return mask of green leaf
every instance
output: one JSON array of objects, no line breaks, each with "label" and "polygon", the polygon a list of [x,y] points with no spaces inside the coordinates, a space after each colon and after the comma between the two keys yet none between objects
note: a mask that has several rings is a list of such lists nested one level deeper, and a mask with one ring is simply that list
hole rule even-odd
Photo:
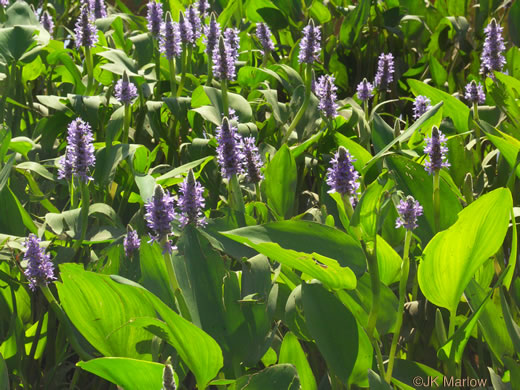
[{"label": "green leaf", "polygon": [[381,282],[387,286],[399,280],[402,260],[399,254],[393,249],[391,245],[386,242],[381,236],[377,235],[377,242],[376,247],[379,272]]},{"label": "green leaf", "polygon": [[520,355],[520,327],[516,323],[511,315],[511,311],[505,297],[506,290],[503,288],[500,295],[502,310],[503,317],[514,348],[517,355]]},{"label": "green leaf", "polygon": [[415,95],[423,95],[428,97],[434,105],[440,102],[444,102],[444,114],[452,119],[456,130],[460,133],[465,132],[469,130],[469,118],[470,110],[468,106],[458,99],[447,93],[418,80],[409,79],[408,82],[412,90]]},{"label": "green leaf", "polygon": [[6,364],[2,356],[2,354],[0,354],[0,390],[8,390],[10,389],[9,382],[9,375]]},{"label": "green leaf", "polygon": [[292,364],[296,367],[302,388],[306,390],[317,390],[317,384],[314,375],[305,355],[305,353],[296,337],[292,332],[287,332],[284,337],[280,348],[279,363],[288,363]]},{"label": "green leaf", "polygon": [[76,364],[83,369],[109,381],[125,389],[140,390],[160,390],[162,387],[163,364],[141,360],[127,358],[111,357],[93,359],[88,361],[81,361]]},{"label": "green leaf", "polygon": [[298,374],[295,367],[289,364],[277,364],[269,367],[259,372],[241,377],[237,379],[234,389],[241,390],[296,390],[300,389],[300,382],[298,378]]},{"label": "green leaf", "polygon": [[367,20],[370,16],[371,0],[361,0],[352,12],[347,15],[346,20],[342,23],[340,33],[340,39],[343,45],[344,45],[348,48],[352,48],[355,44],[362,28],[366,23]]},{"label": "green leaf", "polygon": [[334,132],[334,137],[338,146],[344,146],[356,160],[353,164],[357,171],[361,172],[366,164],[372,159],[372,155],[364,148],[360,144],[338,132]]},{"label": "green leaf", "polygon": [[[436,379],[436,383],[442,386],[444,375],[438,371],[425,365],[414,361],[399,359],[395,359],[392,382],[400,384],[404,384],[410,386],[410,390],[417,389],[417,383],[413,380],[418,377],[422,378],[425,382],[430,379]],[[399,388],[409,388],[400,385]]]},{"label": "green leaf", "polygon": [[520,5],[517,1],[512,3],[510,10],[509,8],[508,19],[509,37],[512,42],[518,47],[520,47]]},{"label": "green leaf", "polygon": [[[421,289],[428,300],[437,305],[452,311],[456,310],[463,292],[476,271],[488,258],[496,253],[503,243],[509,224],[510,212],[512,205],[512,196],[508,189],[500,188],[482,196],[459,213],[457,222],[448,229],[437,234],[430,242],[424,250],[424,258],[419,265],[418,274],[418,279]],[[465,245],[459,245],[462,241]]]},{"label": "green leaf", "polygon": [[265,173],[265,179],[263,183],[263,187],[267,196],[268,204],[276,213],[281,218],[289,218],[293,213],[295,198],[295,194],[297,182],[297,172],[296,163],[290,150],[287,145],[283,145],[268,164]]},{"label": "green leaf", "polygon": [[[251,121],[252,117],[252,111],[251,107],[249,103],[245,98],[238,94],[228,92],[229,107],[234,109],[239,119],[239,123],[245,123]],[[219,114],[223,113],[222,93],[220,89],[204,86],[204,90],[206,94],[210,100],[213,106]]]},{"label": "green leaf", "polygon": [[368,337],[351,312],[332,294],[318,284],[302,284],[302,297],[305,317],[308,328],[327,364],[331,372],[335,375],[344,383],[356,383],[361,385],[367,382],[367,371],[372,365],[373,350]]},{"label": "green leaf", "polygon": [[392,388],[389,384],[385,382],[385,380],[380,378],[380,376],[371,369],[369,369],[368,374],[369,388],[373,390],[391,390]]}]

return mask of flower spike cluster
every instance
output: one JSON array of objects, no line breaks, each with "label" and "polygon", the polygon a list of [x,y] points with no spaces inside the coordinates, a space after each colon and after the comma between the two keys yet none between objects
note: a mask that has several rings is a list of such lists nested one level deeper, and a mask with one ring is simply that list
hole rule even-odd
[{"label": "flower spike cluster", "polygon": [[145,219],[148,226],[153,232],[150,236],[152,241],[159,241],[163,246],[163,250],[171,253],[172,247],[169,238],[172,230],[171,223],[175,217],[174,206],[174,200],[168,191],[164,191],[160,185],[156,185],[152,199],[144,205],[146,210]]},{"label": "flower spike cluster", "polygon": [[240,45],[239,30],[235,28],[227,28],[224,32],[224,40],[229,49],[235,63],[238,59],[238,50]]},{"label": "flower spike cluster", "polygon": [[205,206],[205,202],[203,196],[204,189],[200,183],[196,181],[192,170],[190,169],[186,178],[180,185],[180,192],[178,202],[181,213],[179,219],[182,228],[191,223],[192,224],[198,226],[205,226],[207,223],[201,210]]},{"label": "flower spike cluster", "polygon": [[173,22],[169,11],[166,15],[165,23],[162,25],[162,29],[160,37],[159,47],[160,51],[164,54],[167,59],[170,60],[181,55],[182,52],[181,41],[178,24]]},{"label": "flower spike cluster", "polygon": [[338,104],[335,102],[336,98],[336,92],[337,88],[334,83],[335,79],[334,76],[328,75],[322,75],[319,79],[315,89],[316,90],[316,94],[319,99],[318,107],[326,118],[333,119],[338,115],[337,112]]},{"label": "flower spike cluster", "polygon": [[135,251],[139,250],[139,249],[141,242],[136,231],[134,230],[129,226],[128,225],[126,237],[125,235],[123,244],[126,257],[130,258],[133,254]]},{"label": "flower spike cluster", "polygon": [[390,85],[393,81],[394,71],[395,73],[394,64],[394,58],[391,53],[387,54],[382,53],[379,57],[378,63],[378,67],[375,78],[374,83],[377,88],[381,91],[387,91]]},{"label": "flower spike cluster", "polygon": [[504,55],[502,54],[505,50],[505,44],[502,36],[503,28],[497,24],[496,20],[493,18],[489,24],[484,30],[486,36],[481,57],[481,73],[485,75],[489,75],[493,78],[493,71],[502,71],[503,68],[506,62]]},{"label": "flower spike cluster", "polygon": [[240,147],[242,151],[244,157],[243,162],[243,169],[247,176],[247,180],[252,183],[257,183],[261,181],[264,177],[261,172],[261,169],[263,165],[259,154],[257,146],[255,144],[255,139],[252,137],[246,137],[241,140]]},{"label": "flower spike cluster", "polygon": [[196,8],[199,14],[202,18],[204,18],[208,15],[208,11],[210,7],[208,1],[206,0],[200,0],[194,3],[194,8]]},{"label": "flower spike cluster", "polygon": [[430,160],[425,162],[425,169],[431,174],[433,174],[439,170],[444,167],[449,167],[450,165],[445,156],[449,149],[445,146],[446,140],[447,142],[445,135],[440,132],[437,127],[433,127],[432,132],[431,138],[427,137],[426,140],[426,145],[423,151],[428,154]]},{"label": "flower spike cluster", "polygon": [[415,200],[412,196],[407,196],[406,199],[400,201],[400,203],[397,207],[398,212],[399,216],[396,221],[396,228],[403,226],[408,230],[412,230],[418,227],[417,218],[423,214],[423,209],[419,202]]},{"label": "flower spike cluster", "polygon": [[86,4],[81,7],[80,15],[75,25],[75,43],[77,48],[83,47],[92,48],[98,42],[97,29],[95,25],[93,17],[90,11],[90,7]]},{"label": "flower spike cluster", "polygon": [[217,127],[216,137],[218,142],[217,151],[217,159],[220,167],[222,177],[229,179],[234,175],[242,174],[242,165],[243,155],[240,149],[240,137],[237,132],[237,128],[231,124],[227,117],[224,117],[221,126]]},{"label": "flower spike cluster", "polygon": [[25,250],[24,258],[27,262],[27,267],[24,273],[29,282],[29,286],[32,291],[35,291],[37,286],[44,285],[46,286],[49,282],[57,279],[54,276],[54,267],[49,255],[45,254],[45,251],[40,246],[40,241],[36,235],[30,234],[25,243]]},{"label": "flower spike cluster", "polygon": [[91,0],[90,6],[92,14],[93,14],[96,19],[108,17],[107,16],[106,6],[104,0]]},{"label": "flower spike cluster", "polygon": [[122,79],[118,80],[114,89],[114,94],[117,100],[123,104],[129,104],[138,96],[136,87],[133,83],[129,81],[128,77],[125,70]]},{"label": "flower spike cluster", "polygon": [[357,181],[359,177],[359,173],[354,169],[353,162],[356,161],[344,147],[341,145],[331,161],[331,167],[328,168],[326,181],[331,189],[327,192],[332,193],[336,192],[342,195],[346,195],[350,196],[355,195],[359,187],[359,183]]},{"label": "flower spike cluster", "polygon": [[256,28],[256,36],[262,46],[264,54],[266,54],[272,51],[274,51],[275,48],[273,43],[271,39],[271,32],[269,28],[266,23],[257,23]]},{"label": "flower spike cluster", "polygon": [[61,166],[58,172],[58,178],[63,179],[71,179],[73,174],[78,176],[83,182],[87,182],[93,178],[89,174],[89,169],[94,166],[95,161],[93,141],[93,137],[90,125],[79,118],[71,122],[68,128],[67,144],[65,155],[60,161]]},{"label": "flower spike cluster", "polygon": [[179,14],[179,20],[178,24],[180,39],[182,44],[185,45],[192,44],[193,42],[193,38],[192,29],[191,25],[189,21],[184,15],[181,11]]},{"label": "flower spike cluster", "polygon": [[214,51],[218,44],[219,37],[221,32],[219,23],[217,22],[215,13],[211,13],[210,24],[204,27],[204,33],[205,37],[203,38],[203,42],[206,46],[206,52],[209,58],[212,59]]},{"label": "flower spike cluster", "polygon": [[300,49],[299,53],[298,58],[299,63],[307,63],[311,64],[319,60],[321,39],[321,35],[320,26],[316,27],[313,20],[311,19],[308,24],[303,30],[303,36],[300,42]]},{"label": "flower spike cluster", "polygon": [[162,21],[163,14],[162,3],[155,0],[150,0],[147,5],[147,21],[148,21],[147,25],[148,29],[152,34],[157,39],[161,33],[161,29]]},{"label": "flower spike cluster", "polygon": [[413,105],[414,114],[413,117],[415,120],[417,119],[425,113],[432,107],[430,99],[425,96],[421,95],[418,95],[415,99]]},{"label": "flower spike cluster", "polygon": [[51,16],[48,11],[44,11],[41,16],[40,21],[41,25],[52,35],[55,27],[53,20]]},{"label": "flower spike cluster", "polygon": [[196,7],[189,6],[186,11],[186,18],[189,23],[191,30],[191,43],[194,47],[196,44],[196,42],[201,35],[202,26],[200,17],[199,12]]},{"label": "flower spike cluster", "polygon": [[374,89],[373,85],[364,78],[362,82],[358,84],[357,89],[357,94],[358,98],[362,101],[368,101],[374,95],[373,90]]},{"label": "flower spike cluster", "polygon": [[484,103],[486,98],[485,95],[482,84],[480,83],[477,84],[474,80],[465,86],[465,99],[469,101],[468,102],[472,104],[476,103],[478,104],[482,104]]},{"label": "flower spike cluster", "polygon": [[214,66],[213,70],[216,78],[220,80],[234,80],[236,76],[235,59],[232,49],[227,43],[225,39],[221,36],[217,47],[213,52],[213,62]]}]

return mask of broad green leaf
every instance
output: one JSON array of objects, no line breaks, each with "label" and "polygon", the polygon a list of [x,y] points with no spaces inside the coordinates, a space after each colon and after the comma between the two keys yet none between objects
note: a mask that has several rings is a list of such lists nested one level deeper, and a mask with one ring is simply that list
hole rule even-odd
[{"label": "broad green leaf", "polygon": [[391,245],[386,242],[381,236],[377,235],[377,243],[376,247],[379,273],[381,282],[387,286],[399,280],[401,268],[402,260],[401,256],[393,249]]},{"label": "broad green leaf", "polygon": [[357,171],[361,172],[366,164],[370,161],[372,157],[370,153],[358,143],[351,139],[338,132],[335,132],[334,135],[337,145],[345,147],[356,160],[353,164]]},{"label": "broad green leaf", "polygon": [[163,364],[147,361],[128,358],[112,357],[106,357],[77,362],[77,365],[83,369],[109,381],[127,390],[161,390],[162,386],[162,378],[164,366]]},{"label": "broad green leaf", "polygon": [[267,200],[269,205],[276,213],[281,218],[289,218],[293,213],[295,198],[295,194],[297,182],[297,169],[295,161],[290,150],[287,145],[283,145],[268,164],[265,173],[265,179],[263,183],[263,188],[267,196]]},{"label": "broad green leaf", "polygon": [[6,364],[2,356],[2,354],[0,354],[0,390],[8,390],[10,389],[9,382],[9,375]]},{"label": "broad green leaf", "polygon": [[[251,121],[252,117],[252,111],[251,107],[249,103],[245,98],[238,94],[228,92],[229,107],[234,109],[239,119],[239,123],[243,123]],[[217,112],[222,114],[223,112],[222,93],[220,89],[205,86],[204,90],[206,94],[210,100],[214,108],[217,109]]]},{"label": "broad green leaf", "polygon": [[340,33],[340,39],[342,44],[349,48],[353,47],[355,44],[362,28],[365,24],[367,20],[370,16],[371,0],[361,0],[357,5],[353,11],[349,13],[344,23],[342,23]]},{"label": "broad green leaf", "polygon": [[509,305],[506,300],[505,295],[506,290],[503,288],[500,294],[501,304],[502,308],[502,312],[507,329],[509,334],[517,356],[520,355],[520,328],[513,319]]},{"label": "broad green leaf", "polygon": [[[433,379],[437,378],[435,383],[439,384],[439,386],[442,386],[444,375],[440,372],[432,368],[418,362],[400,359],[395,359],[392,381],[396,380],[396,383],[408,385],[410,390],[417,389],[417,382],[413,382],[415,378],[419,377],[423,379],[425,384],[427,380]],[[409,388],[400,385],[399,388]]]},{"label": "broad green leaf", "polygon": [[392,388],[389,384],[385,382],[384,377],[383,379],[375,372],[371,369],[369,369],[368,374],[369,388],[373,390],[391,390]]},{"label": "broad green leaf", "polygon": [[367,384],[367,371],[372,365],[373,351],[370,340],[349,309],[342,304],[334,295],[318,284],[303,284],[302,291],[302,297],[305,317],[308,328],[327,364],[332,374],[336,375],[343,383],[358,384],[362,385]]},{"label": "broad green leaf", "polygon": [[295,335],[289,331],[284,337],[280,349],[279,364],[288,363],[292,364],[296,367],[302,388],[306,390],[317,390],[317,386],[315,378],[304,351]]},{"label": "broad green leaf", "polygon": [[22,205],[20,201],[8,186],[5,186],[0,193],[0,214],[3,218],[0,218],[0,233],[10,234],[18,236],[26,236],[27,230],[32,233],[36,234],[38,230],[30,215],[29,214]]},{"label": "broad green leaf", "polygon": [[429,97],[432,104],[436,105],[440,102],[444,102],[444,114],[452,119],[456,130],[460,133],[465,132],[469,130],[469,118],[470,110],[468,106],[458,99],[447,93],[431,86],[421,81],[413,79],[409,79],[408,82],[415,95],[423,95]]},{"label": "broad green leaf", "polygon": [[520,178],[520,165],[516,164],[517,157],[520,152],[520,141],[513,137],[498,130],[496,131],[502,136],[500,137],[488,133],[486,136],[500,151],[511,168],[516,168],[515,172],[517,177]]},{"label": "broad green leaf", "polygon": [[424,250],[424,259],[420,262],[418,272],[418,279],[421,289],[428,300],[437,305],[452,311],[456,310],[463,292],[478,268],[491,256],[496,253],[502,244],[508,228],[512,199],[510,191],[504,188],[500,188],[482,196],[459,213],[457,222],[448,229],[437,234],[430,242]]},{"label": "broad green leaf", "polygon": [[300,383],[297,372],[295,367],[289,364],[277,364],[269,367],[259,372],[238,378],[235,384],[230,388],[237,390],[300,390]]}]

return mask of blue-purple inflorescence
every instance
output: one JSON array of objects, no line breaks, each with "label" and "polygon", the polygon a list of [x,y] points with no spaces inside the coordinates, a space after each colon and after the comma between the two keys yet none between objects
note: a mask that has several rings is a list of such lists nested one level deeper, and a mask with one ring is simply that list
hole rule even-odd
[{"label": "blue-purple inflorescence", "polygon": [[495,21],[494,17],[484,30],[486,36],[481,57],[481,68],[480,70],[482,74],[494,77],[492,73],[494,71],[502,71],[506,61],[504,55],[502,54],[505,50],[505,44],[502,36],[503,28]]},{"label": "blue-purple inflorescence", "polygon": [[163,13],[162,3],[155,0],[150,0],[147,5],[147,21],[148,21],[147,25],[148,29],[154,37],[158,38],[161,33],[161,29]]},{"label": "blue-purple inflorescence", "polygon": [[163,369],[162,389],[165,390],[175,390],[177,389],[173,370],[171,365],[166,363]]},{"label": "blue-purple inflorescence", "polygon": [[189,22],[191,29],[191,42],[194,47],[198,39],[201,35],[202,26],[200,17],[199,12],[194,6],[189,6],[186,11],[186,18]]},{"label": "blue-purple inflorescence", "polygon": [[124,239],[123,244],[126,257],[130,258],[133,254],[135,251],[139,250],[139,249],[141,242],[136,231],[134,230],[129,226],[128,225],[127,232],[127,233]]},{"label": "blue-purple inflorescence", "polygon": [[261,172],[261,169],[263,165],[259,154],[257,146],[255,144],[255,138],[251,137],[246,137],[241,139],[240,148],[243,154],[243,170],[246,174],[248,181],[252,183],[258,183],[264,178]]},{"label": "blue-purple inflorescence", "polygon": [[240,44],[240,40],[239,35],[240,31],[236,28],[227,28],[224,32],[224,39],[226,44],[229,48],[235,63],[238,59],[238,51]]},{"label": "blue-purple inflorescence", "polygon": [[70,123],[68,127],[67,145],[65,155],[60,161],[60,166],[58,173],[58,178],[70,180],[73,174],[77,176],[84,182],[87,182],[93,178],[89,174],[90,168],[94,166],[95,161],[93,141],[93,137],[90,125],[78,117],[77,119]]},{"label": "blue-purple inflorescence", "polygon": [[200,183],[196,181],[192,170],[190,170],[185,180],[180,185],[180,193],[178,199],[178,203],[181,213],[178,218],[182,227],[191,224],[198,226],[205,226],[207,223],[205,218],[202,212],[202,208],[206,205],[203,196],[204,189]]},{"label": "blue-purple inflorescence", "polygon": [[193,42],[192,28],[189,21],[182,12],[180,12],[178,25],[181,42],[184,45],[192,44]]},{"label": "blue-purple inflorescence", "polygon": [[193,6],[196,8],[199,14],[202,18],[204,18],[208,15],[210,6],[207,0],[200,0],[196,2],[195,2]]},{"label": "blue-purple inflorescence", "polygon": [[437,171],[444,167],[449,167],[450,165],[445,156],[449,149],[445,145],[446,141],[446,137],[439,131],[437,127],[433,127],[432,132],[432,136],[426,138],[426,145],[424,149],[424,153],[427,153],[429,157],[429,161],[426,161],[425,165],[425,169],[431,174],[433,174]]},{"label": "blue-purple inflorescence", "polygon": [[4,7],[2,8],[7,8],[7,7],[9,4],[9,0],[0,0],[0,6]]},{"label": "blue-purple inflorescence", "polygon": [[267,54],[275,49],[274,45],[271,39],[271,32],[269,28],[266,23],[257,23],[256,26],[256,36],[262,46],[264,54]]},{"label": "blue-purple inflorescence", "polygon": [[217,127],[216,136],[218,142],[217,151],[217,158],[221,171],[222,177],[229,179],[234,175],[237,175],[243,172],[242,166],[243,156],[240,146],[240,137],[237,131],[237,128],[231,124],[227,117],[224,117],[221,126]]},{"label": "blue-purple inflorescence", "polygon": [[326,181],[331,189],[327,192],[332,193],[336,192],[342,195],[352,196],[355,195],[359,187],[359,183],[357,181],[359,177],[359,174],[354,167],[352,163],[356,161],[344,147],[340,146],[334,157],[331,161],[331,167],[328,168]]},{"label": "blue-purple inflorescence", "polygon": [[104,0],[91,0],[90,5],[91,9],[91,13],[93,14],[96,19],[103,18],[107,17],[106,5]]},{"label": "blue-purple inflorescence", "polygon": [[24,258],[27,262],[27,267],[24,273],[29,282],[29,287],[33,292],[39,286],[43,285],[46,286],[51,281],[57,279],[54,275],[54,267],[49,255],[45,254],[44,249],[40,247],[40,239],[35,235],[31,233],[25,242],[25,250]]},{"label": "blue-purple inflorescence", "polygon": [[233,51],[221,35],[218,45],[213,52],[213,71],[216,78],[220,80],[234,80],[236,76],[235,59],[233,55]]},{"label": "blue-purple inflorescence", "polygon": [[118,80],[114,89],[114,94],[117,100],[123,104],[130,104],[138,95],[136,86],[131,82],[129,80],[125,72],[122,79]]},{"label": "blue-purple inflorescence", "polygon": [[206,52],[208,56],[212,61],[214,51],[218,45],[220,35],[221,31],[220,26],[216,19],[216,14],[212,13],[209,24],[210,25],[204,26],[204,33],[205,37],[203,38],[203,42],[206,46],[205,52]]},{"label": "blue-purple inflorescence", "polygon": [[159,47],[160,51],[164,54],[167,59],[170,60],[181,55],[182,51],[181,42],[179,31],[178,24],[172,21],[171,15],[168,11],[163,25],[160,37]]},{"label": "blue-purple inflorescence", "polygon": [[391,53],[387,54],[382,53],[379,57],[378,63],[378,67],[375,78],[374,85],[381,91],[387,91],[390,85],[393,81],[394,71],[395,73],[394,64],[394,58]]},{"label": "blue-purple inflorescence", "polygon": [[357,95],[360,100],[364,101],[368,101],[374,95],[373,90],[374,89],[373,85],[364,78],[363,81],[358,84],[357,89]]},{"label": "blue-purple inflorescence", "polygon": [[337,112],[338,104],[335,102],[336,98],[336,92],[337,88],[334,83],[335,79],[334,76],[328,75],[322,75],[318,80],[315,90],[316,94],[319,99],[318,107],[324,116],[330,119],[334,118],[338,115]]},{"label": "blue-purple inflorescence", "polygon": [[308,24],[303,30],[303,36],[300,42],[299,52],[298,59],[299,63],[307,63],[311,64],[315,62],[315,61],[319,61],[319,57],[321,49],[320,45],[321,41],[321,36],[320,27],[315,25],[312,19],[311,19]]},{"label": "blue-purple inflorescence", "polygon": [[413,112],[414,110],[413,119],[417,119],[430,109],[432,107],[430,99],[425,96],[421,95],[417,95],[415,99],[413,105]]},{"label": "blue-purple inflorescence", "polygon": [[415,200],[412,196],[407,196],[406,199],[401,200],[397,208],[399,215],[396,221],[396,228],[403,226],[408,230],[412,230],[418,227],[417,218],[423,214],[423,209],[419,202]]},{"label": "blue-purple inflorescence", "polygon": [[145,219],[149,228],[154,232],[150,234],[151,240],[160,242],[164,250],[171,253],[172,247],[169,238],[172,231],[171,223],[175,217],[174,204],[174,198],[170,195],[169,191],[164,191],[160,185],[156,185],[152,199],[144,205],[146,210]]},{"label": "blue-purple inflorescence", "polygon": [[465,88],[465,98],[468,102],[472,104],[476,103],[479,104],[483,104],[485,101],[486,97],[483,88],[482,84],[480,83],[477,84],[475,81],[472,81],[466,85]]},{"label": "blue-purple inflorescence", "polygon": [[44,11],[41,16],[40,21],[41,25],[52,35],[55,27],[53,20],[51,16],[48,11]]},{"label": "blue-purple inflorescence", "polygon": [[92,48],[98,42],[97,30],[96,25],[95,27],[93,16],[90,11],[90,7],[89,8],[88,4],[82,6],[79,17],[75,25],[75,43],[77,48],[83,47]]}]

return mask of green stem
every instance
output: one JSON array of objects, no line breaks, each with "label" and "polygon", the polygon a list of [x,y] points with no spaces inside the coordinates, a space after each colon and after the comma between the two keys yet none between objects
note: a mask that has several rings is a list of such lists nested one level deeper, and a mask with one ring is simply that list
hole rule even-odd
[{"label": "green stem", "polygon": [[159,100],[160,94],[161,96],[160,85],[161,68],[160,65],[160,53],[158,47],[156,39],[155,42],[155,64],[156,80],[157,78],[156,85],[156,90],[155,95],[156,93],[156,100]]},{"label": "green stem", "polygon": [[262,202],[262,197],[261,193],[260,184],[258,181],[256,184],[255,182],[255,187],[256,197],[258,202]]},{"label": "green stem", "polygon": [[387,383],[390,383],[394,364],[396,351],[404,314],[404,307],[409,270],[409,251],[412,235],[411,231],[406,229],[404,250],[401,268],[401,272],[399,288],[399,302],[396,326],[391,345],[388,364],[385,379]]},{"label": "green stem", "polygon": [[479,119],[478,108],[478,104],[476,101],[473,105],[473,108],[474,120],[477,124],[477,126],[475,126],[475,136],[476,142],[477,160],[477,164],[479,163],[482,156],[481,155],[480,129],[478,125]]},{"label": "green stem", "polygon": [[371,340],[373,349],[376,351],[376,357],[378,368],[380,375],[381,378],[385,378],[385,372],[383,359],[382,355],[381,350],[377,341],[378,340],[373,339]]},{"label": "green stem", "polygon": [[434,217],[434,221],[435,233],[438,233],[440,230],[440,174],[439,170],[435,170],[433,178],[433,197]]},{"label": "green stem", "polygon": [[80,180],[81,202],[81,207],[79,220],[80,226],[80,235],[79,239],[74,242],[73,249],[75,253],[81,246],[85,237],[88,226],[88,217],[90,198],[88,184],[82,181],[84,180]]},{"label": "green stem", "polygon": [[236,174],[233,174],[228,183],[228,200],[231,210],[235,213],[239,227],[242,227],[246,225],[245,220],[245,207],[239,183]]},{"label": "green stem", "polygon": [[222,98],[223,108],[223,113],[225,117],[228,117],[229,115],[229,105],[227,89],[227,80],[222,80],[221,83]]},{"label": "green stem", "polygon": [[[175,295],[179,289],[178,281],[177,281],[173,266],[171,255],[168,250],[166,250],[163,256],[168,275],[169,283],[173,293]],[[166,242],[169,238],[165,237],[163,238],[162,238],[160,243],[163,248],[166,246]]]},{"label": "green stem", "polygon": [[[170,82],[171,96],[176,96],[177,94],[176,76],[175,59],[174,60],[173,58],[169,60],[170,78]],[[181,87],[179,90],[182,90],[182,85]]]},{"label": "green stem", "polygon": [[93,358],[90,354],[85,351],[78,341],[74,334],[74,329],[69,319],[63,309],[57,301],[47,285],[39,285],[42,292],[60,321],[67,329],[70,343],[73,348],[80,358],[85,361],[90,360]]},{"label": "green stem", "polygon": [[129,138],[129,129],[131,117],[131,105],[129,104],[125,104],[124,113],[124,119],[123,136],[122,143],[124,144],[128,144]]},{"label": "green stem", "polygon": [[86,94],[90,96],[93,85],[94,78],[93,75],[93,63],[92,54],[90,50],[90,48],[85,46],[84,48],[85,50],[85,61],[87,69],[87,85]]},{"label": "green stem", "polygon": [[208,58],[208,75],[206,83],[207,86],[210,86],[213,78],[213,68],[212,59],[210,58]]},{"label": "green stem", "polygon": [[288,141],[290,136],[302,118],[306,111],[310,101],[311,92],[312,74],[312,65],[308,63],[306,69],[305,92],[304,101],[292,122],[287,130],[285,135],[283,138],[281,143],[284,144]]},{"label": "green stem", "polygon": [[176,95],[179,96],[182,94],[183,87],[185,82],[186,71],[187,65],[187,50],[186,45],[183,45],[182,51],[181,62],[182,70],[181,74],[181,78],[178,90],[177,91]]},{"label": "green stem", "polygon": [[378,264],[376,253],[376,241],[374,241],[374,248],[370,250],[366,250],[366,252],[368,263],[368,269],[370,276],[371,280],[372,296],[372,306],[370,311],[368,320],[367,325],[367,334],[371,340],[372,339],[374,330],[376,326],[380,303],[380,282]]}]

